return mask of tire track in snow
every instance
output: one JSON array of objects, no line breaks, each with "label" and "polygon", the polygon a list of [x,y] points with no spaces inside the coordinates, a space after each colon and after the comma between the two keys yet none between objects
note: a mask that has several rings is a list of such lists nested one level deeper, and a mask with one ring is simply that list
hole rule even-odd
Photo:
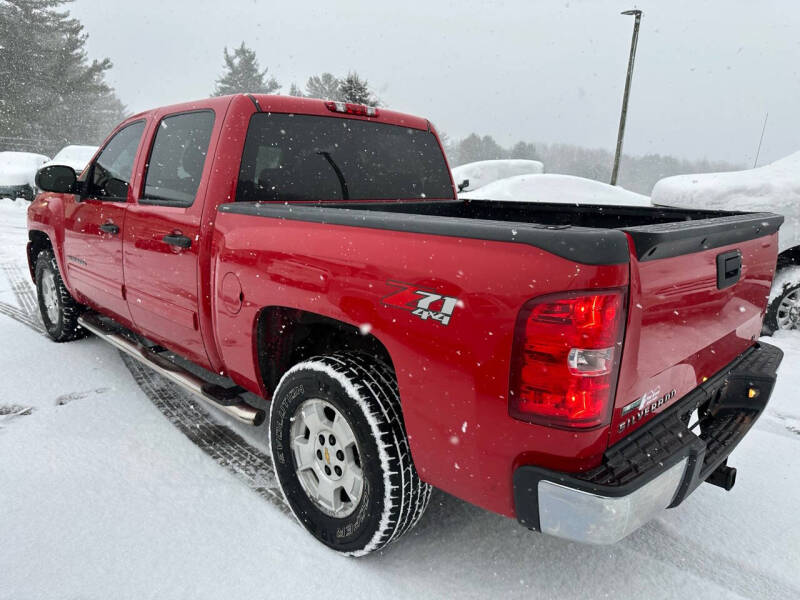
[{"label": "tire track in snow", "polygon": [[23,272],[18,263],[3,263],[2,268],[11,286],[11,288],[22,310],[35,320],[40,321],[40,316],[38,306],[38,302],[35,289],[31,285],[28,274]]},{"label": "tire track in snow", "polygon": [[3,302],[0,302],[0,313],[32,329],[38,333],[44,335],[44,330],[39,319],[32,317],[18,308]]},{"label": "tire track in snow", "polygon": [[2,263],[0,266],[8,281],[19,306],[14,306],[5,302],[0,302],[0,313],[22,324],[27,326],[41,334],[45,333],[41,320],[35,291],[27,277],[17,263]]},{"label": "tire track in snow", "polygon": [[247,443],[241,436],[225,425],[216,422],[197,400],[138,361],[121,352],[123,361],[139,386],[164,416],[205,453],[254,491],[288,515],[289,511],[278,486],[271,458],[265,453]]},{"label": "tire track in snow", "polygon": [[764,598],[800,598],[800,589],[776,578],[743,561],[738,560],[677,534],[667,525],[657,519],[650,522],[644,529],[654,529],[658,535],[642,534],[634,534],[621,543],[627,550],[634,549],[637,556],[645,555],[656,561],[670,564],[683,571],[691,572],[698,577],[712,582],[740,596],[757,599]]},{"label": "tire track in snow", "polygon": [[[277,483],[271,459],[267,454],[250,445],[238,434],[228,427],[213,420],[210,414],[201,407],[196,399],[136,360],[120,352],[123,361],[139,387],[164,416],[205,453],[257,493],[286,514],[290,513]],[[0,313],[28,327],[41,334],[45,333],[40,317],[35,290],[18,265],[5,263],[0,266],[7,277],[20,308],[0,301]],[[59,399],[72,400],[75,394],[67,394]]]}]

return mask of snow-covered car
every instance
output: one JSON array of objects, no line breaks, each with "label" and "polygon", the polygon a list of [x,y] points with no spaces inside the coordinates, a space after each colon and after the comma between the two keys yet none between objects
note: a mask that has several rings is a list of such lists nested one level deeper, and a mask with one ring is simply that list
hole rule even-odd
[{"label": "snow-covered car", "polygon": [[23,152],[2,151],[0,155],[0,198],[23,198],[30,201],[36,196],[35,176],[38,170],[44,163],[48,161],[49,157],[39,154]]},{"label": "snow-covered car", "polygon": [[749,212],[770,212],[782,215],[785,220],[779,234],[779,252],[777,270],[769,300],[764,324],[766,332],[773,332],[780,329],[800,329],[800,151],[762,167],[742,171],[683,175],[670,177],[660,180],[653,189],[652,200],[654,204],[683,208],[720,209]]},{"label": "snow-covered car", "polygon": [[630,191],[618,186],[613,186],[594,180],[569,175],[551,174],[534,174],[532,175],[520,175],[492,182],[474,191],[459,194],[459,198],[553,203],[642,206],[651,206],[650,197]]},{"label": "snow-covered car", "polygon": [[99,148],[97,146],[83,145],[69,145],[64,147],[49,161],[41,166],[60,165],[70,166],[77,174],[80,174]]},{"label": "snow-covered car", "polygon": [[[540,161],[520,159],[507,159],[505,160],[487,160],[468,163],[458,166],[452,169],[453,180],[461,191],[468,192],[481,188],[495,181],[519,175],[543,173],[544,167]],[[466,180],[469,184],[461,187]]]}]

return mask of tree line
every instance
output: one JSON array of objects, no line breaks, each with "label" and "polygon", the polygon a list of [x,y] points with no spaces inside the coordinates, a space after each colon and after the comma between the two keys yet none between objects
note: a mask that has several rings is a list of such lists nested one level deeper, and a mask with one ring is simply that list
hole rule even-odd
[{"label": "tree line", "polygon": [[98,143],[126,114],[126,109],[104,78],[113,64],[107,59],[90,61],[85,50],[86,35],[80,22],[59,9],[67,0],[0,0],[0,150],[27,150],[51,155],[66,143],[81,144]]},{"label": "tree line", "polygon": [[[112,128],[127,116],[127,110],[105,78],[113,65],[108,58],[90,61],[85,50],[87,36],[80,22],[61,9],[70,0],[0,0],[0,150],[28,150],[52,155],[65,144],[99,144]],[[520,142],[509,148],[502,147],[489,135],[480,136],[474,133],[457,142],[441,133],[451,166],[487,159],[519,158],[543,161],[546,172],[567,174],[603,181],[609,181],[613,158],[610,150],[562,144]],[[622,186],[641,193],[649,193],[657,180],[676,174],[742,169],[742,165],[704,160],[694,161],[657,154],[640,156],[623,155],[619,182]],[[243,42],[237,49],[223,51],[222,72],[211,91],[212,95],[239,93],[279,93],[284,88],[266,68],[261,68],[255,52]],[[383,104],[365,78],[352,70],[341,76],[326,72],[308,77],[303,87],[292,81],[286,91],[289,95],[319,98],[377,106]]]},{"label": "tree line", "polygon": [[[545,172],[572,175],[605,182],[609,182],[613,163],[613,151],[601,148],[588,148],[570,144],[556,143],[532,143],[521,141],[508,148],[503,147],[488,135],[480,136],[474,133],[455,142],[443,135],[443,141],[451,167],[482,160],[503,159],[526,159],[542,161]],[[739,170],[747,168],[743,165],[721,161],[679,159],[673,156],[658,154],[649,154],[638,156],[623,154],[621,161],[618,181],[619,185],[629,190],[649,195],[656,182],[665,177],[681,174]]]},{"label": "tree line", "polygon": [[[251,93],[274,94],[281,92],[282,87],[275,77],[270,75],[268,68],[261,69],[255,51],[243,43],[231,52],[226,47],[223,52],[224,63],[222,75],[217,79],[212,95],[219,96],[238,93]],[[340,78],[328,72],[311,76],[307,79],[304,90],[292,81],[287,91],[288,95],[300,97],[307,97],[349,102],[379,107],[381,101],[370,88],[368,81],[360,76],[356,71],[350,71]]]},{"label": "tree line", "polygon": [[[87,37],[82,24],[62,8],[70,0],[0,0],[0,150],[29,151],[52,155],[66,144],[99,144],[129,113],[105,78],[113,65],[108,58],[90,61],[85,48]],[[279,93],[282,87],[275,78],[259,67],[255,52],[243,43],[231,52],[224,50],[223,74],[217,79],[212,96],[244,92],[259,93]],[[288,89],[288,94],[374,105],[382,104],[365,80],[354,70],[340,77],[327,72],[309,77],[303,90],[293,82]]]}]

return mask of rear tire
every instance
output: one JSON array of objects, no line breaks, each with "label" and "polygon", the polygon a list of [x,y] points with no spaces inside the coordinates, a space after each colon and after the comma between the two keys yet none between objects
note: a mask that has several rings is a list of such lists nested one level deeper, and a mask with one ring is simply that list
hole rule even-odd
[{"label": "rear tire", "polygon": [[[325,545],[345,555],[360,556],[380,549],[397,539],[415,525],[429,504],[432,488],[420,479],[413,464],[400,408],[396,380],[392,370],[373,358],[358,354],[338,354],[311,358],[292,367],[282,378],[273,396],[270,408],[270,441],[274,465],[281,489],[293,513],[309,532]],[[323,487],[325,491],[334,490],[331,503],[318,493]],[[362,484],[350,486],[345,483],[359,477]]]},{"label": "rear tire", "polygon": [[784,285],[779,295],[772,300],[767,308],[764,321],[764,328],[766,333],[771,334],[779,330],[795,330],[800,329],[800,282],[792,282]]},{"label": "rear tire", "polygon": [[37,257],[35,269],[37,296],[42,322],[49,337],[56,342],[64,342],[74,340],[84,336],[86,332],[78,325],[78,317],[87,309],[74,299],[66,288],[61,277],[53,251],[48,249],[40,252]]}]

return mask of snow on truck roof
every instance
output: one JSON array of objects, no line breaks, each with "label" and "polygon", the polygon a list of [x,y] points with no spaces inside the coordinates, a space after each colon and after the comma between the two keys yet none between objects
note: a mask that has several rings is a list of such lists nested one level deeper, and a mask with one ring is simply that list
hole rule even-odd
[{"label": "snow on truck roof", "polygon": [[761,167],[740,171],[679,175],[665,178],[657,182],[652,193],[652,200],[656,204],[680,207],[709,209],[724,208],[730,210],[768,210],[774,212],[782,212],[778,209],[800,203],[800,151],[777,161]]},{"label": "snow on truck roof", "polygon": [[800,245],[800,151],[762,167],[740,171],[681,175],[665,178],[656,183],[652,193],[653,204],[683,208],[720,209],[738,211],[771,212],[783,215],[786,219],[779,233],[779,251]]},{"label": "snow on truck roof", "polygon": [[525,174],[541,174],[544,170],[543,163],[539,161],[522,159],[499,159],[497,160],[484,160],[463,164],[453,168],[452,173],[454,182],[459,185],[465,180],[469,180],[469,184],[463,191],[472,191],[498,180]]},{"label": "snow on truck roof", "polygon": [[29,185],[33,188],[36,171],[50,158],[44,155],[26,152],[1,151],[0,154],[0,186],[4,186]]},{"label": "snow on truck roof", "polygon": [[459,198],[551,203],[610,205],[641,206],[651,206],[650,200],[647,196],[630,191],[620,187],[589,179],[569,175],[551,174],[533,174],[531,175],[520,175],[495,181],[474,191],[459,194]]},{"label": "snow on truck roof", "polygon": [[64,165],[72,167],[76,172],[80,173],[85,167],[99,148],[97,146],[81,145],[69,145],[62,148],[50,161],[46,162],[43,166],[58,165]]}]

